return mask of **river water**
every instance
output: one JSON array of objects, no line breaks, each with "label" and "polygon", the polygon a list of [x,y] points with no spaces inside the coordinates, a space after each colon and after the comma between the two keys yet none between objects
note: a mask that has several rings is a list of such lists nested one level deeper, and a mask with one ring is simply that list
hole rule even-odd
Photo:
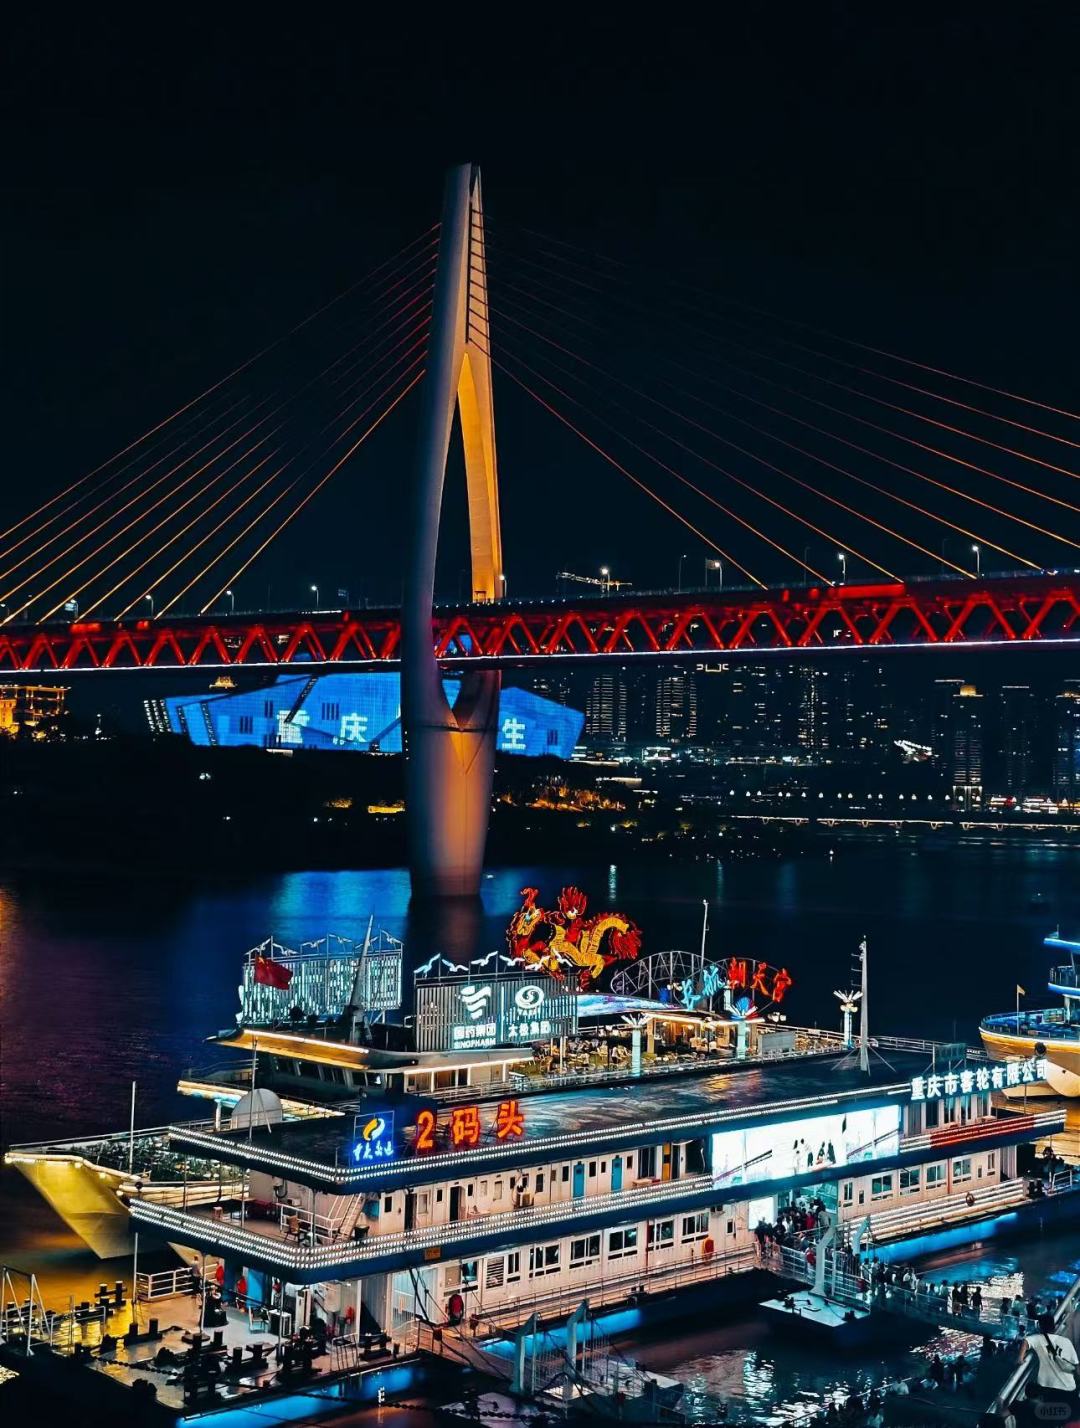
[{"label": "river water", "polygon": [[[647,952],[700,946],[703,900],[709,901],[708,956],[743,955],[787,967],[795,981],[784,1008],[799,1023],[838,1026],[834,989],[846,986],[859,940],[869,938],[871,1031],[972,1039],[982,1014],[1013,1007],[1017,982],[1028,989],[1035,1005],[1051,958],[1040,940],[1059,925],[1064,936],[1080,932],[1078,853],[1065,847],[985,843],[919,852],[906,845],[846,846],[790,861],[496,869],[485,879],[479,926],[445,930],[448,952],[498,947],[523,885],[538,886],[544,903],[570,882],[588,892],[592,908],[618,907],[640,923]],[[203,1038],[233,1022],[241,954],[270,933],[290,946],[328,931],[361,938],[369,915],[390,932],[408,938],[408,880],[403,869],[310,871],[239,880],[217,878],[195,886],[163,877],[84,881],[72,875],[0,880],[0,1105],[4,1144],[126,1126],[132,1081],[137,1081],[137,1121],[153,1126],[192,1109],[175,1094],[176,1076],[187,1067],[212,1060]],[[765,1422],[767,1404],[824,1395],[838,1373],[770,1338],[756,1320],[739,1320],[641,1353],[650,1366],[696,1379]],[[53,1272],[73,1285],[110,1277],[6,1172],[0,1190],[0,1256],[44,1254]],[[1016,1273],[1039,1285],[1080,1266],[1080,1241],[1060,1236],[1053,1249],[1028,1245],[985,1265],[985,1277]],[[904,1371],[909,1349],[902,1345],[896,1357],[858,1359],[845,1367],[847,1378]]]}]

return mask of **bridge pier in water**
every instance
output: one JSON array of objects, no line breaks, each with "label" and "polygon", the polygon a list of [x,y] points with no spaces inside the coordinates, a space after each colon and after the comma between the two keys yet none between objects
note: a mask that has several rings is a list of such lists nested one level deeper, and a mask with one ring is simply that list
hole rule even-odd
[{"label": "bridge pier in water", "polygon": [[498,670],[466,671],[453,707],[446,697],[431,638],[436,558],[446,465],[455,409],[459,412],[466,468],[473,601],[495,601],[503,578],[490,358],[488,354],[487,287],[479,171],[473,164],[452,168],[447,179],[440,235],[429,352],[412,492],[408,555],[402,605],[402,714],[411,884],[414,898],[478,897],[490,810],[501,678]]}]

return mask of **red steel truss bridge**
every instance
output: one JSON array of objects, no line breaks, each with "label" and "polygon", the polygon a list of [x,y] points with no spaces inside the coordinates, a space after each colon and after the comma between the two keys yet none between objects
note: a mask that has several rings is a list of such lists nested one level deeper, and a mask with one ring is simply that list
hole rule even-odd
[{"label": "red steel truss bridge", "polygon": [[[450,666],[511,666],[585,659],[651,659],[844,651],[1063,643],[1080,639],[1080,573],[954,581],[921,581],[785,589],[605,596],[575,601],[496,602],[435,609],[432,626],[433,651]],[[309,666],[352,668],[394,666],[401,656],[399,611],[386,608],[335,612],[224,615],[0,627],[0,672],[39,673],[53,671]]]}]

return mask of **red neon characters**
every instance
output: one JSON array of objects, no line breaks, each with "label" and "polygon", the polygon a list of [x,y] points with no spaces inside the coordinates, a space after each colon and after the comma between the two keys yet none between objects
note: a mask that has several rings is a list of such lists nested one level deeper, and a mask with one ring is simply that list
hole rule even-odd
[{"label": "red neon characters", "polygon": [[517,1098],[499,1103],[494,1124],[496,1138],[500,1140],[524,1136],[524,1115]]}]

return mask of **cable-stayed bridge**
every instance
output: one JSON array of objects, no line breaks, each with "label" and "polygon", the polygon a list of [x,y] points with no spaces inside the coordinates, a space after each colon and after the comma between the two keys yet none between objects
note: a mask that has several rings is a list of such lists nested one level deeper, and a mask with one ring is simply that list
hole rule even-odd
[{"label": "cable-stayed bridge", "polygon": [[[966,646],[1041,647],[1080,639],[1080,414],[696,287],[665,266],[657,271],[586,251],[559,238],[485,218],[477,169],[467,165],[450,172],[441,219],[366,276],[0,532],[0,673],[400,664],[414,886],[434,892],[476,892],[489,807],[500,668],[537,662],[904,650]],[[504,558],[500,500],[535,499],[498,475],[494,391],[534,419],[550,421],[574,453],[573,511],[558,510],[561,561],[567,536],[598,543],[614,489],[623,523],[641,528],[636,560],[662,548],[663,522],[681,549],[675,591],[609,591],[566,599],[521,600]],[[404,570],[400,607],[244,613],[257,579],[331,481],[355,491],[379,431],[406,420],[418,434],[399,546]],[[447,457],[455,421],[462,437],[469,522],[471,597],[456,607],[436,604],[436,561]],[[462,670],[455,705],[446,703],[439,662]],[[683,589],[684,561],[704,561],[705,590]]]}]

